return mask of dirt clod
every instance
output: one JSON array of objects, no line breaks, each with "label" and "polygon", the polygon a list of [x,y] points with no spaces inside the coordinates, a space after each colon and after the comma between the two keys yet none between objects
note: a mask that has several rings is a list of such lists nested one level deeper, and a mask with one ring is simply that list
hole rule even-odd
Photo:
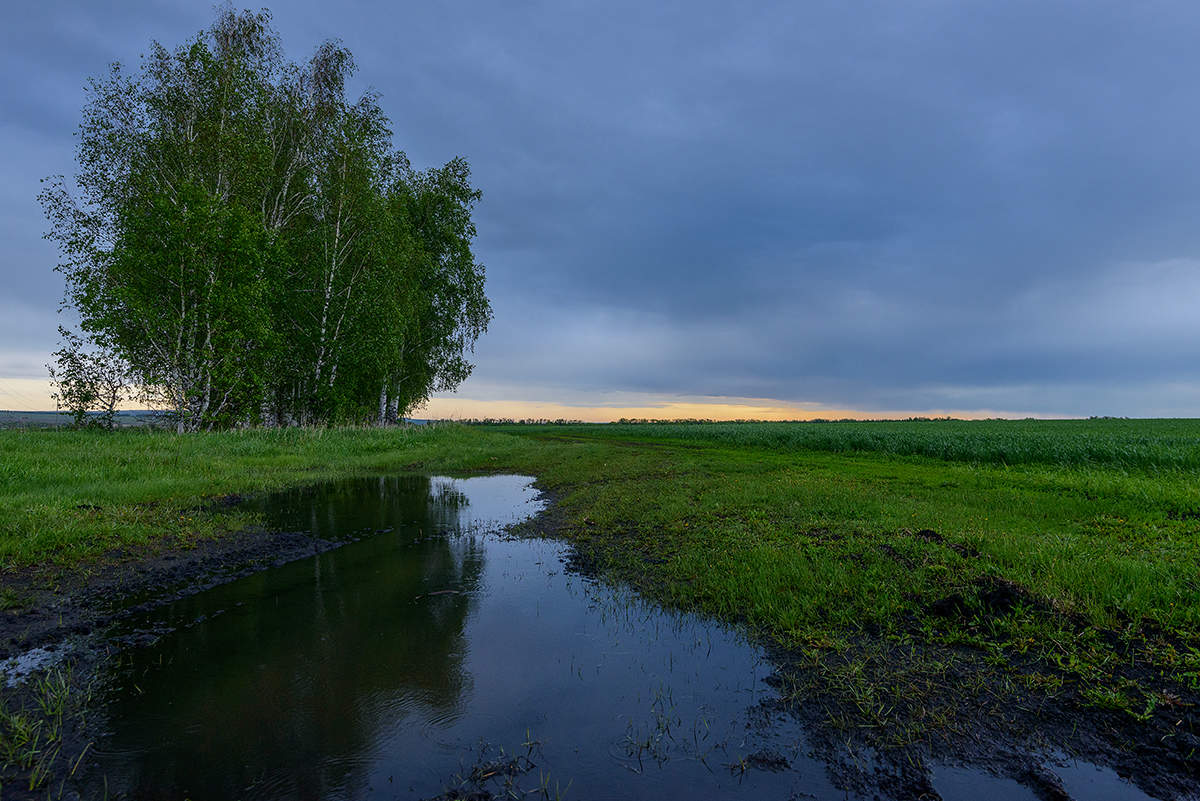
[{"label": "dirt clod", "polygon": [[1049,771],[1045,766],[1038,764],[1031,764],[1019,778],[1020,782],[1030,788],[1041,801],[1072,801],[1071,797],[1065,788],[1058,776]]},{"label": "dirt clod", "polygon": [[934,602],[927,607],[927,613],[932,616],[941,618],[954,619],[966,617],[970,612],[970,607],[961,593],[953,593]]},{"label": "dirt clod", "polygon": [[756,769],[775,772],[784,771],[791,767],[789,760],[779,752],[767,749],[761,749],[750,754],[746,758],[746,763],[751,767]]}]

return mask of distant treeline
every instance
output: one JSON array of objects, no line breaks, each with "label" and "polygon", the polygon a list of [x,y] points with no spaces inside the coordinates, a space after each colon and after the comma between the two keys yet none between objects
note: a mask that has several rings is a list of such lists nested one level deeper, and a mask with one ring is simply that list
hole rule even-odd
[{"label": "distant treeline", "polygon": [[390,123],[373,92],[351,101],[345,83],[355,69],[351,53],[329,41],[304,65],[287,62],[268,14],[222,10],[211,28],[172,52],[155,42],[135,75],[117,66],[92,84],[78,135],[76,187],[54,178],[40,196],[62,253],[68,305],[79,312],[84,338],[65,332],[55,374],[60,407],[76,410],[115,408],[114,386],[172,412],[179,431],[253,424],[322,424],[396,420],[435,392],[455,388],[472,370],[465,356],[491,320],[482,267],[474,260],[472,210],[479,197],[464,159],[419,172],[393,147]]},{"label": "distant treeline", "polygon": [[684,418],[622,418],[612,423],[595,423],[574,419],[523,418],[519,419],[507,418],[466,418],[458,422],[469,425],[663,425],[765,424],[774,424],[817,423],[926,422],[947,421],[959,418],[945,417],[919,417],[897,418],[889,420],[864,420],[860,418],[810,418],[790,420],[728,419]]}]

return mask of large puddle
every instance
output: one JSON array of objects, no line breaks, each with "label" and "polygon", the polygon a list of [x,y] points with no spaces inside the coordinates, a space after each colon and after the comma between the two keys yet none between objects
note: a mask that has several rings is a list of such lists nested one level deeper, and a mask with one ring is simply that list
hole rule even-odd
[{"label": "large puddle", "polygon": [[[80,780],[84,797],[151,799],[419,799],[437,797],[621,799],[847,798],[829,784],[823,765],[806,756],[800,733],[790,719],[767,711],[769,663],[742,635],[699,617],[668,612],[563,568],[568,548],[554,541],[505,538],[502,528],[538,512],[541,504],[527,477],[499,476],[465,479],[410,477],[353,480],[282,493],[257,501],[270,527],[333,537],[372,534],[339,549],[247,577],[161,608],[129,628],[164,633],[150,645],[128,648],[116,661],[99,705],[107,735],[95,742]],[[944,797],[982,798],[969,775],[950,771],[940,776]],[[1033,797],[1012,782],[1004,797]]]}]

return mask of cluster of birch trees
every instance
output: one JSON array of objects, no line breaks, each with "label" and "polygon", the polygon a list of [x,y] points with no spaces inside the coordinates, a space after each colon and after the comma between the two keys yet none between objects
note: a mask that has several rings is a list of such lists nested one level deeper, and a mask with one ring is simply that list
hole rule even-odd
[{"label": "cluster of birch trees", "polygon": [[121,358],[143,396],[173,413],[180,431],[251,425],[320,424],[395,420],[436,392],[454,388],[472,368],[466,357],[491,318],[482,266],[474,260],[472,211],[479,198],[463,158],[420,172],[393,148],[391,126],[374,93],[348,100],[346,84],[355,69],[352,55],[335,41],[323,44],[306,64],[287,62],[268,14],[222,10],[211,28],[173,51],[155,43],[135,75],[118,66],[92,83],[79,131],[76,180],[51,179],[40,197],[63,256],[67,305],[76,310],[89,344]]}]

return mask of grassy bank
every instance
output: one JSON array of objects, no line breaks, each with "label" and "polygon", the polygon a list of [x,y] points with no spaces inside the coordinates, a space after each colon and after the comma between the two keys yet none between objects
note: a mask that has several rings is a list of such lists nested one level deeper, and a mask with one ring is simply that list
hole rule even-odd
[{"label": "grassy bank", "polygon": [[935,647],[938,661],[921,666],[921,676],[956,676],[947,654],[964,654],[1019,691],[1068,695],[1086,706],[1114,708],[1147,719],[1200,687],[1200,423],[1190,421],[1044,422],[465,427],[443,426],[401,430],[259,431],[179,436],[152,432],[0,431],[0,570],[11,572],[39,565],[84,566],[115,548],[136,549],[160,542],[184,543],[250,522],[233,513],[202,511],[212,498],[351,474],[412,471],[467,473],[506,471],[534,474],[562,499],[559,533],[573,540],[596,565],[666,603],[743,622],[774,641],[825,666],[864,713],[883,725],[921,698],[893,657],[868,665],[870,648]]}]

